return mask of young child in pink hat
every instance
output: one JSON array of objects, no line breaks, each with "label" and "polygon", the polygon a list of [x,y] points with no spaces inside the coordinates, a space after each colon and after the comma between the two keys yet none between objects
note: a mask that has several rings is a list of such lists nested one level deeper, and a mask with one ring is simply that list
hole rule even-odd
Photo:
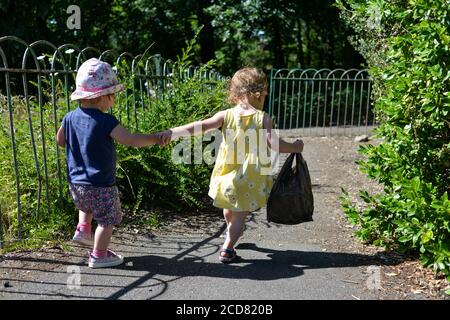
[{"label": "young child in pink hat", "polygon": [[[116,152],[114,141],[127,146],[140,147],[156,144],[163,145],[168,142],[166,136],[159,134],[133,134],[120,125],[119,121],[112,115],[106,112],[114,105],[115,93],[124,90],[124,86],[118,83],[116,76],[109,64],[93,58],[80,65],[76,78],[76,89],[71,96],[71,100],[80,100],[81,106],[65,115],[56,137],[58,145],[65,148],[66,152],[67,176],[70,191],[76,206],[79,211],[79,220],[73,241],[94,247],[90,253],[88,266],[92,268],[113,267],[123,263],[123,257],[108,249],[114,226],[119,224],[122,219],[122,214],[120,200],[115,178],[116,166]],[[97,223],[94,237],[91,232],[91,223],[94,218]]]}]

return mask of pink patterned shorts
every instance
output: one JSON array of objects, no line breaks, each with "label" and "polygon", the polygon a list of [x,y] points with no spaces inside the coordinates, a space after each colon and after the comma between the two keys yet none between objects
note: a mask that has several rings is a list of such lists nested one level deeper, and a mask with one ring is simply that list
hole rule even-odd
[{"label": "pink patterned shorts", "polygon": [[84,212],[93,214],[93,218],[97,221],[98,225],[103,226],[118,225],[122,219],[122,211],[117,186],[107,187],[98,187],[86,185],[69,184],[69,189],[76,207],[80,210]]}]

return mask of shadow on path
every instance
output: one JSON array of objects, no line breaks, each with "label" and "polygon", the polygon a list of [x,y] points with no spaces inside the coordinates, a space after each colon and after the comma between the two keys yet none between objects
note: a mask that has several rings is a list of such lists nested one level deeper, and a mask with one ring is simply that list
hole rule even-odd
[{"label": "shadow on path", "polygon": [[[239,256],[233,263],[226,265],[218,262],[206,262],[203,257],[198,257],[194,255],[187,256],[176,261],[171,258],[151,255],[131,257],[127,257],[124,264],[118,268],[123,270],[146,271],[155,274],[177,277],[193,277],[197,276],[204,277],[232,278],[237,279],[266,280],[273,280],[297,277],[303,274],[303,270],[310,269],[338,268],[353,267],[377,264],[376,256],[346,253],[319,252],[313,251],[285,250],[278,250],[261,248],[252,243],[242,243],[235,248],[238,250],[251,250],[267,254],[268,259],[245,259]],[[215,252],[210,255],[218,253]]]},{"label": "shadow on path", "polygon": [[[114,292],[109,291],[108,296],[103,296],[102,299],[118,299],[136,289],[155,286],[162,286],[161,290],[150,295],[147,299],[153,299],[163,294],[168,288],[168,283],[186,277],[199,277],[231,279],[245,279],[263,281],[294,278],[303,275],[305,270],[317,269],[354,267],[384,264],[377,255],[367,255],[348,253],[292,250],[278,250],[260,247],[253,243],[241,243],[236,248],[241,256],[262,257],[250,259],[239,257],[231,264],[226,265],[219,262],[218,255],[220,245],[211,243],[213,239],[219,237],[224,230],[224,225],[216,234],[192,245],[172,257],[166,257],[159,255],[142,255],[125,257],[125,264],[113,269],[118,271],[117,274],[108,274],[98,270],[82,272],[84,275],[114,277],[128,277],[132,282],[122,287],[105,282],[105,286]],[[60,261],[27,257],[16,257],[14,260],[61,264]],[[128,275],[126,271],[137,271],[146,272],[146,275],[134,276]],[[72,297],[59,292],[54,292],[47,295],[66,297]],[[40,281],[41,285],[46,283],[65,287],[66,283],[44,282]],[[213,262],[205,260],[211,256],[216,256]],[[14,281],[35,282],[23,279],[10,280]],[[0,292],[8,292],[8,289],[0,290]],[[34,294],[29,291],[22,294]],[[149,280],[156,284],[149,285]],[[158,275],[165,279],[158,279]],[[74,263],[62,263],[74,265]],[[85,287],[91,287],[87,283]],[[99,285],[92,285],[93,288]]]}]

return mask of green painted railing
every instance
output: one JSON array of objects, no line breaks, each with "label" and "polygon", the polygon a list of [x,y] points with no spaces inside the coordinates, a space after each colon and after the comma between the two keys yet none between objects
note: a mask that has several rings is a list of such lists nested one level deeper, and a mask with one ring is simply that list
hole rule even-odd
[{"label": "green painted railing", "polygon": [[270,76],[270,87],[268,107],[268,112],[279,129],[301,129],[306,133],[310,132],[316,135],[334,135],[338,134],[349,135],[356,133],[369,132],[372,126],[376,125],[370,97],[372,83],[367,70],[348,69],[350,70],[338,69],[333,70],[327,69],[272,69]]}]

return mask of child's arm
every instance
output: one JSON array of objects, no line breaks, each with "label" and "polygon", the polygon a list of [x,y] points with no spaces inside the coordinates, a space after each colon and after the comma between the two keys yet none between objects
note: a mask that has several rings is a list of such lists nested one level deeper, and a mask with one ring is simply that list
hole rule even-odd
[{"label": "child's arm", "polygon": [[65,141],[65,135],[63,127],[60,127],[57,132],[56,139],[58,146],[63,147],[65,147],[66,142]]},{"label": "child's arm", "polygon": [[122,144],[127,146],[138,147],[144,147],[150,145],[157,144],[161,144],[161,140],[159,135],[155,134],[133,134],[129,132],[129,131],[119,124],[111,132],[111,137],[116,141]]},{"label": "child's arm", "polygon": [[181,137],[199,134],[212,129],[216,129],[222,126],[225,114],[225,111],[221,111],[217,113],[212,117],[201,121],[196,121],[182,126],[170,129],[171,135],[171,140],[175,140],[176,138]]},{"label": "child's arm", "polygon": [[263,126],[267,131],[267,135],[266,137],[269,147],[275,151],[282,153],[301,153],[303,150],[304,144],[302,140],[296,140],[295,142],[291,143],[285,141],[279,137],[277,135],[272,129],[272,122],[269,116],[266,114],[264,115]]}]

